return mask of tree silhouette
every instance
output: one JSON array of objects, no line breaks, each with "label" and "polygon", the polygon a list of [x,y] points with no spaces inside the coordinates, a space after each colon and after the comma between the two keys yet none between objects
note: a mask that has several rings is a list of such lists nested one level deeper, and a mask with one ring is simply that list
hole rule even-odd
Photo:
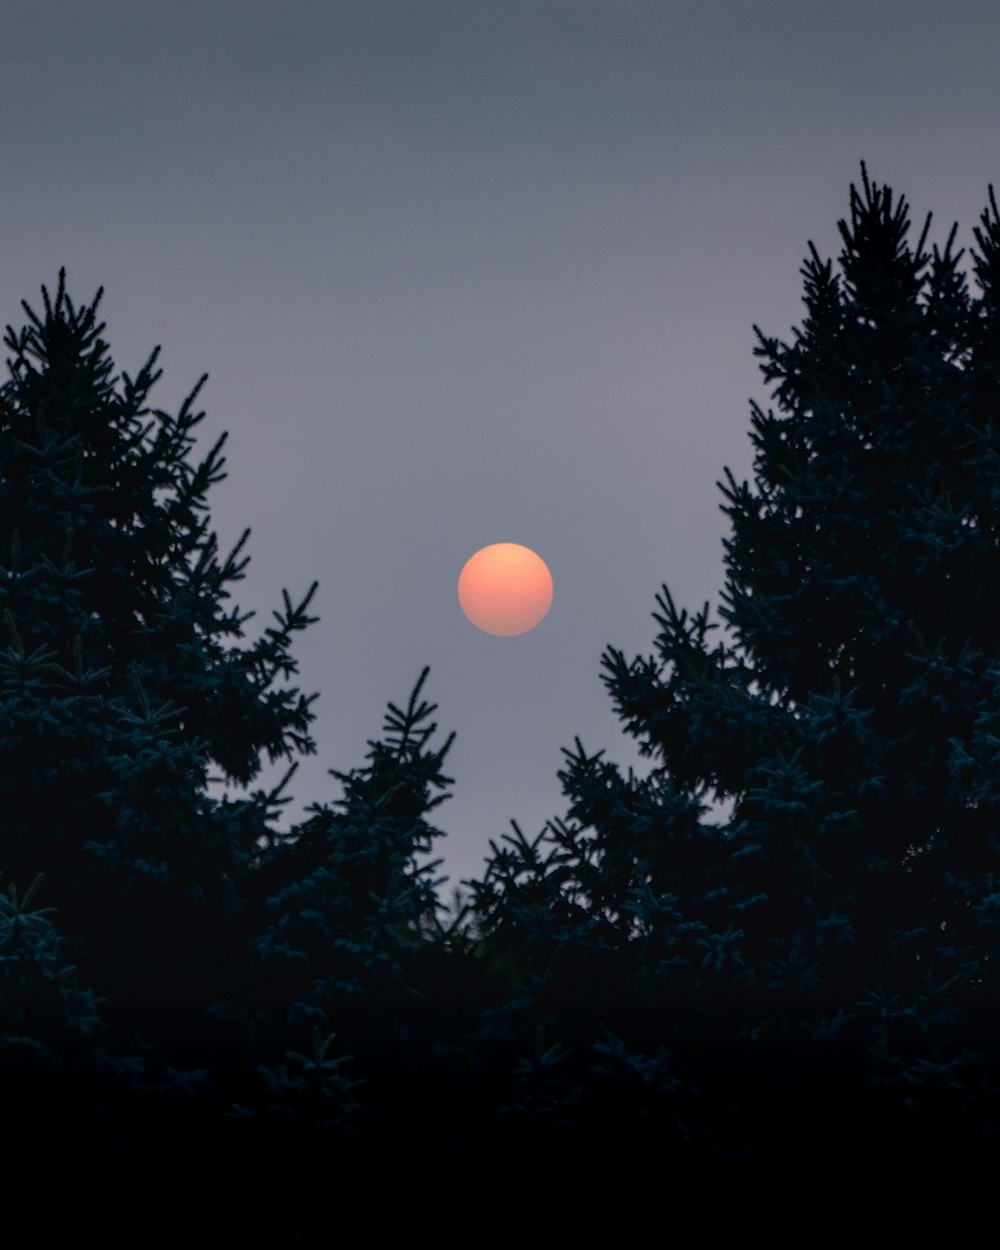
[{"label": "tree silhouette", "polygon": [[147,406],[158,348],[135,377],[116,378],[96,313],[101,291],[88,308],[74,308],[61,270],[54,302],[43,286],[44,318],[24,304],[30,322],[19,333],[7,327],[9,379],[0,390],[0,599],[7,646],[0,654],[3,720],[0,742],[0,860],[8,882],[23,890],[44,871],[46,899],[86,981],[103,997],[122,1044],[147,1045],[154,1036],[183,1048],[200,1029],[198,1011],[217,994],[227,967],[226,949],[243,941],[231,920],[239,911],[240,878],[259,856],[281,788],[236,802],[207,794],[208,767],[217,764],[225,778],[246,785],[258,775],[264,751],[271,761],[312,751],[310,699],[274,684],[297,671],[288,649],[294,634],[311,622],[305,613],[316,585],[296,608],[287,597],[277,626],[244,650],[228,644],[249,617],[223,605],[248,560],[237,558],[250,531],[222,562],[204,516],[206,491],[222,478],[224,434],[197,468],[188,463],[193,429],[204,417],[191,409],[204,377],[174,417]]},{"label": "tree silhouette", "polygon": [[[237,1167],[301,1184],[326,1136],[376,1139],[440,1108],[435,1085],[449,1086],[453,1055],[464,1071],[477,1026],[478,963],[437,900],[432,845],[439,833],[427,820],[451,784],[441,769],[452,739],[432,746],[434,707],[422,699],[425,669],[404,708],[390,704],[384,732],[361,769],[334,773],[345,793],[284,835],[271,826],[298,753],[313,753],[311,700],[286,684],[297,670],[290,649],[294,634],[314,621],[307,612],[316,584],[296,607],[284,593],[284,610],[258,641],[236,647],[248,616],[224,606],[247,561],[239,558],[249,530],[223,561],[205,515],[207,489],[222,478],[222,436],[199,466],[189,464],[200,381],[176,417],[148,407],[157,350],[135,377],[116,377],[96,312],[102,293],[85,309],[73,306],[61,271],[54,300],[43,286],[44,315],[6,336],[10,377],[0,390],[0,603],[7,644],[0,653],[0,861],[6,893],[0,905],[0,1084],[23,1144],[35,1136],[49,1159],[87,1157],[94,1176],[123,1149],[132,1162],[129,1185],[163,1167],[165,1144],[180,1138],[207,1165],[221,1149]],[[264,755],[294,761],[278,788],[239,800],[209,795],[210,769],[246,788],[257,778]]]},{"label": "tree silhouette", "polygon": [[443,936],[434,873],[442,860],[427,860],[441,832],[428,823],[428,815],[449,797],[450,778],[441,771],[455,734],[438,747],[429,746],[437,727],[430,719],[436,707],[420,699],[429,670],[424,669],[404,709],[389,703],[382,740],[370,741],[366,766],[347,772],[329,770],[343,785],[343,797],[334,806],[318,803],[309,808],[314,814],[279,842],[263,868],[269,887],[263,931],[251,943],[262,964],[262,987],[271,984],[270,999],[284,1023],[301,1034],[306,1026],[318,1026],[325,1034],[336,1029],[350,1046],[392,1048],[409,1035],[404,1022],[423,994],[417,982],[435,938]]},{"label": "tree silhouette", "polygon": [[[570,813],[531,842],[515,830],[473,887],[484,931],[514,970],[523,1020],[545,1018],[552,1037],[594,1038],[603,1019],[647,1057],[661,1041],[695,1100],[685,1132],[718,1153],[818,1151],[858,1136],[859,1117],[910,1144],[936,1141],[942,1115],[974,1150],[1000,1123],[990,1086],[996,1074],[998,868],[997,682],[999,677],[1000,525],[997,514],[1000,389],[1000,222],[992,187],[972,258],[980,295],[971,296],[951,231],[944,249],[924,250],[930,218],[912,250],[906,203],[870,180],[862,163],[862,191],[852,186],[839,272],[811,246],[803,271],[807,317],[789,346],[756,330],[764,379],[773,385],[778,413],[752,405],[755,483],[720,482],[730,523],[721,613],[732,639],[710,646],[709,604],[693,616],[677,608],[666,586],[658,597],[656,652],[630,660],[610,646],[603,657],[603,678],[623,723],[653,767],[640,779],[576,744],[560,774]],[[730,804],[731,815],[715,824],[707,820],[709,797]]]}]

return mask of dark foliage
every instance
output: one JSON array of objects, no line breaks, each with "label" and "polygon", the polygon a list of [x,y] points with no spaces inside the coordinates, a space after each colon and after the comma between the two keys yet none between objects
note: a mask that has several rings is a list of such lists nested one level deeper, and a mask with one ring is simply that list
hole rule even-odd
[{"label": "dark foliage", "polygon": [[208,769],[216,763],[225,778],[247,785],[258,774],[263,751],[271,761],[316,749],[308,733],[311,699],[273,685],[297,670],[288,650],[292,635],[310,622],[305,612],[315,586],[297,608],[286,598],[277,626],[244,650],[226,643],[227,636],[240,638],[246,617],[224,608],[228,584],[241,578],[247,560],[236,560],[248,534],[221,564],[204,514],[206,489],[222,477],[222,437],[196,469],[187,460],[201,416],[191,410],[201,382],[175,417],[146,408],[158,348],[135,377],[115,378],[96,314],[100,293],[89,308],[74,309],[61,275],[54,302],[43,287],[44,318],[24,304],[30,322],[20,333],[7,329],[9,380],[0,390],[0,600],[7,646],[0,654],[0,856],[8,881],[25,884],[44,871],[46,896],[81,969],[107,1003],[106,1014],[121,1042],[142,1049],[156,1037],[182,1054],[204,1029],[203,1008],[217,994],[241,940],[239,880],[259,854],[279,792],[236,802],[207,795]]},{"label": "dark foliage", "polygon": [[[1000,223],[992,190],[972,261],[981,295],[970,296],[952,231],[943,251],[908,244],[907,205],[870,181],[862,165],[863,190],[853,189],[838,273],[811,248],[803,269],[807,318],[790,346],[757,332],[762,367],[781,415],[753,406],[754,488],[728,477],[720,486],[731,523],[721,614],[734,641],[709,645],[709,608],[689,617],[662,588],[655,654],[630,660],[612,647],[603,658],[604,678],[622,722],[653,766],[639,779],[575,744],[562,775],[570,822],[554,822],[532,842],[515,830],[474,889],[484,929],[515,973],[526,1019],[544,1013],[553,1038],[596,1039],[601,1022],[611,1024],[646,1063],[663,1042],[691,1118],[682,1118],[687,1141],[710,1142],[713,1154],[822,1153],[859,1140],[936,1143],[942,1118],[970,1149],[983,1148],[997,1131],[998,949],[997,618],[1000,607],[1000,527],[997,520],[1000,389]],[[728,817],[709,821],[709,798],[729,807]],[[590,1086],[592,1062],[578,1070]]]}]

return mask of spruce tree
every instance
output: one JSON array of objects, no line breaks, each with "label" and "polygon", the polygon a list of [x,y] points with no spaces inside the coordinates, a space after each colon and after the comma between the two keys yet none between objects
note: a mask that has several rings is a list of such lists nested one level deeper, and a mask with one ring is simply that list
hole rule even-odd
[{"label": "spruce tree", "polygon": [[[403,1115],[401,1108],[430,1095],[429,1113],[440,1091],[420,1090],[434,1046],[454,1041],[461,1033],[461,959],[436,891],[445,879],[434,876],[442,860],[429,858],[441,833],[430,821],[431,813],[447,800],[452,779],[442,771],[455,734],[434,745],[436,707],[420,697],[430,669],[424,669],[404,708],[389,703],[382,738],[370,742],[366,765],[347,772],[329,770],[344,788],[336,804],[313,803],[312,816],[276,842],[262,866],[261,885],[267,888],[263,929],[251,944],[259,962],[249,997],[258,1005],[251,1022],[255,1054],[270,1059],[287,1045],[300,1049],[312,1033],[315,1045],[327,1040],[353,1057],[349,1071],[370,1086],[365,1092],[372,1127]],[[273,1065],[264,1065],[273,1083]]]},{"label": "spruce tree", "polygon": [[[224,561],[208,525],[206,493],[222,476],[224,434],[197,467],[188,462],[202,378],[175,417],[148,406],[158,348],[136,375],[117,378],[96,315],[101,291],[89,307],[75,308],[61,273],[54,301],[43,286],[44,315],[7,334],[10,379],[0,389],[0,614],[6,635],[0,655],[0,866],[7,895],[0,897],[0,1084],[30,1171],[29,1140],[50,1158],[104,1183],[111,1162],[117,1182],[154,1192],[180,1141],[203,1190],[219,1186],[212,1165],[224,1154],[235,1173],[266,1178],[270,1192],[256,1196],[254,1227],[267,1210],[282,1235],[301,1234],[306,1217],[285,1196],[305,1180],[325,1195],[327,1154],[346,1138],[380,1140],[440,1111],[457,1055],[465,1066],[475,1030],[477,969],[438,904],[429,815],[451,783],[441,770],[452,739],[433,746],[433,707],[421,699],[425,670],[405,707],[390,705],[385,730],[362,769],[333,773],[345,787],[338,811],[326,804],[286,835],[272,826],[297,753],[312,753],[310,698],[287,684],[296,671],[290,643],[306,625],[315,583],[297,606],[284,593],[284,610],[258,641],[238,647],[248,616],[224,605],[248,561],[239,558],[249,530]],[[293,761],[279,787],[238,800],[210,795],[211,773],[248,788],[265,755]]]},{"label": "spruce tree", "polygon": [[312,619],[305,614],[316,584],[296,607],[286,593],[277,626],[243,649],[233,644],[249,616],[224,606],[248,559],[239,560],[249,529],[224,561],[208,525],[206,492],[223,477],[222,434],[200,465],[189,464],[201,379],[175,417],[146,405],[157,378],[157,347],[135,377],[116,375],[96,314],[101,291],[88,308],[73,306],[61,271],[54,301],[43,286],[44,316],[23,305],[29,322],[20,332],[7,327],[9,380],[0,388],[0,614],[6,638],[0,657],[0,863],[7,881],[22,892],[44,872],[46,900],[83,976],[107,1002],[106,1013],[123,1046],[163,1043],[182,1052],[202,1042],[202,1008],[222,992],[227,968],[247,936],[237,923],[243,886],[260,858],[284,783],[240,801],[208,794],[209,768],[216,765],[224,779],[246,786],[257,777],[264,752],[273,761],[316,750],[309,732],[312,698],[275,683],[296,673],[289,643]]},{"label": "spruce tree", "polygon": [[[533,841],[509,836],[474,889],[484,930],[515,972],[524,1019],[542,1015],[558,1036],[593,1037],[607,1018],[642,1056],[662,1041],[693,1100],[684,1132],[716,1153],[815,1153],[872,1132],[872,1140],[933,1149],[944,1121],[972,1149],[981,1148],[1000,1123],[994,1097],[1000,993],[997,981],[1000,866],[996,621],[1000,607],[1000,423],[1000,221],[992,188],[975,237],[973,295],[951,231],[943,249],[925,247],[931,216],[911,248],[907,203],[873,182],[862,163],[862,190],[852,185],[838,273],[811,245],[803,269],[806,319],[789,346],[756,330],[758,355],[778,411],[752,406],[755,484],[720,482],[730,523],[720,615],[731,637],[710,645],[709,604],[693,615],[678,609],[666,586],[658,597],[656,652],[631,659],[609,646],[602,675],[622,722],[652,766],[640,779],[576,744],[561,775],[570,813]],[[730,814],[711,821],[708,799],[726,803]]]}]

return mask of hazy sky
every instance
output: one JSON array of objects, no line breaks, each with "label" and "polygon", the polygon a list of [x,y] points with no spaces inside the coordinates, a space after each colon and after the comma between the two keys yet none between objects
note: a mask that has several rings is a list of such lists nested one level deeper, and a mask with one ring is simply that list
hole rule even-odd
[{"label": "hazy sky", "polygon": [[[994,0],[471,0],[94,1],[0,0],[0,99],[4,128],[0,176],[0,323],[23,324],[22,297],[37,307],[64,264],[73,301],[88,302],[103,284],[102,314],[116,367],[134,373],[158,343],[164,375],[151,400],[172,413],[205,370],[198,459],[226,429],[228,478],[208,495],[223,555],[250,525],[247,578],[234,588],[251,638],[271,623],[285,586],[296,602],[316,578],[318,623],[298,637],[301,688],[316,692],[318,754],[301,762],[283,824],[341,791],[325,770],[360,765],[389,700],[403,702],[425,664],[442,732],[458,731],[449,761],[455,796],[437,810],[451,882],[481,871],[488,844],[517,820],[527,834],[565,811],[556,773],[575,735],[625,765],[638,762],[600,682],[600,655],[609,642],[629,654],[652,649],[654,594],[665,581],[680,606],[717,605],[726,524],[716,483],[727,463],[739,480],[750,475],[749,399],[768,400],[753,357],[753,322],[785,339],[802,317],[800,266],[811,238],[824,256],[840,251],[836,227],[864,158],[873,177],[907,196],[917,228],[933,209],[932,241],[943,242],[954,219],[963,245],[1000,176],[1000,5]],[[481,634],[462,616],[455,589],[463,562],[481,546],[504,540],[531,546],[550,564],[554,606],[536,631],[510,639]]]}]

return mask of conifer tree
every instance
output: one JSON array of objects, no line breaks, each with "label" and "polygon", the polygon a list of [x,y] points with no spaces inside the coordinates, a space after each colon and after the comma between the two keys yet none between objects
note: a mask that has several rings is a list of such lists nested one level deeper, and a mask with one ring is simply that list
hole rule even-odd
[{"label": "conifer tree", "polygon": [[[533,841],[510,836],[474,887],[480,918],[496,949],[508,949],[526,1016],[547,1012],[557,1041],[574,1015],[587,1017],[579,1036],[593,1036],[602,1017],[615,1015],[622,1033],[644,1055],[662,1040],[690,1089],[701,1090],[689,1133],[723,1151],[820,1150],[877,1123],[898,1142],[936,1142],[942,1115],[973,1149],[1000,1125],[995,1101],[1000,901],[1000,776],[997,772],[1000,584],[1000,221],[992,188],[975,237],[973,295],[951,232],[943,249],[925,250],[930,216],[912,249],[906,202],[871,181],[862,163],[862,191],[852,186],[838,273],[812,246],[804,267],[806,319],[789,346],[756,330],[764,379],[773,385],[778,413],[752,405],[755,485],[720,482],[733,532],[726,541],[721,616],[732,636],[710,646],[709,606],[690,617],[664,587],[658,599],[656,653],[631,659],[609,646],[602,673],[617,713],[653,767],[640,779],[576,744],[561,775],[570,813]],[[728,817],[707,820],[709,798],[728,804]]]},{"label": "conifer tree", "polygon": [[242,800],[210,797],[206,785],[213,764],[226,779],[247,786],[259,773],[263,752],[272,761],[316,750],[309,733],[312,698],[274,684],[297,671],[289,650],[293,635],[311,622],[306,612],[316,584],[296,607],[285,592],[285,610],[259,640],[244,648],[233,645],[248,617],[224,605],[248,560],[238,558],[250,531],[222,562],[205,513],[207,488],[222,478],[224,433],[197,468],[189,462],[193,430],[205,415],[192,410],[204,376],[174,417],[146,405],[157,378],[157,348],[136,375],[117,378],[96,315],[101,291],[89,307],[74,308],[61,270],[55,300],[43,286],[44,316],[23,305],[30,322],[21,330],[7,329],[9,379],[0,389],[0,614],[6,638],[0,656],[0,868],[21,891],[44,872],[47,901],[87,983],[108,1000],[106,1015],[129,1033],[156,1034],[185,1046],[202,1026],[181,1005],[205,1004],[220,992],[228,947],[237,950],[244,937],[231,922],[240,909],[241,880],[257,861],[283,787]]},{"label": "conifer tree", "polygon": [[[197,468],[188,463],[199,383],[175,417],[147,406],[158,349],[135,376],[116,378],[96,314],[101,292],[87,308],[72,305],[62,271],[54,301],[43,286],[44,317],[25,304],[29,326],[7,332],[10,379],[0,390],[0,613],[6,636],[0,655],[0,867],[11,887],[0,901],[0,1080],[9,1109],[17,1095],[16,1132],[37,1134],[42,1149],[75,1160],[83,1142],[97,1177],[110,1151],[131,1157],[130,1184],[156,1172],[164,1144],[184,1140],[205,1167],[220,1149],[240,1168],[299,1184],[338,1136],[383,1133],[440,1110],[435,1081],[475,1033],[476,967],[452,956],[452,931],[438,904],[429,813],[448,795],[442,767],[452,739],[434,747],[433,707],[420,698],[426,669],[404,709],[390,704],[383,739],[372,744],[366,767],[335,775],[345,786],[339,812],[324,804],[287,835],[271,826],[294,762],[277,788],[239,800],[209,795],[210,768],[246,788],[262,764],[313,751],[311,701],[286,683],[296,673],[290,642],[308,623],[315,583],[297,607],[284,593],[284,611],[257,642],[238,648],[247,616],[223,605],[247,561],[238,558],[250,531],[223,562],[205,516],[207,488],[222,478],[224,434]],[[44,874],[46,909],[34,904]],[[286,1210],[282,1228],[299,1227]]]},{"label": "conifer tree", "polygon": [[430,813],[446,800],[452,780],[442,770],[455,734],[434,746],[436,706],[420,698],[429,670],[425,668],[404,707],[389,703],[382,738],[368,743],[367,764],[349,772],[329,770],[343,784],[343,797],[334,804],[313,803],[311,817],[278,841],[262,866],[262,884],[268,890],[263,930],[252,942],[260,970],[250,993],[259,1003],[253,1027],[256,1053],[261,1057],[306,1040],[312,1030],[353,1054],[351,1070],[372,1086],[370,1102],[376,1106],[393,1084],[396,1101],[412,1097],[402,1086],[421,1083],[415,1072],[435,1045],[457,1029],[448,1019],[457,992],[451,978],[459,971],[436,890],[445,880],[434,875],[442,860],[429,858],[441,833],[429,821]]}]

